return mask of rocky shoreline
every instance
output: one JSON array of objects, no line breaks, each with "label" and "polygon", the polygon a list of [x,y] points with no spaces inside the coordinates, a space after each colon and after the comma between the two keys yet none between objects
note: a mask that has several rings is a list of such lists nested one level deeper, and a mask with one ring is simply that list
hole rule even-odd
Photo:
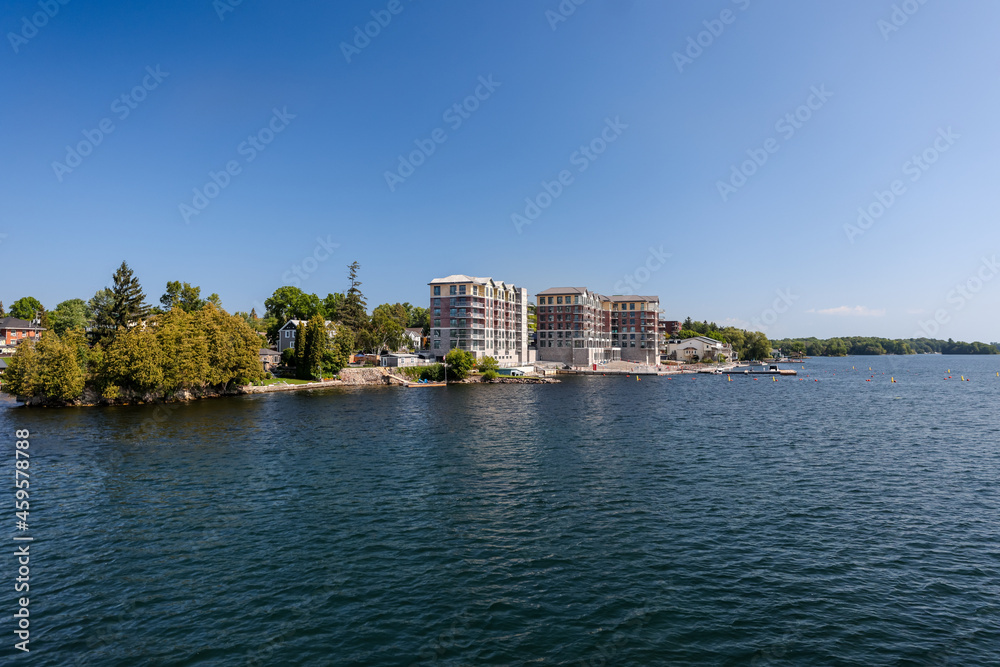
[{"label": "rocky shoreline", "polygon": [[[194,390],[181,390],[167,397],[152,393],[123,392],[117,399],[104,398],[92,387],[86,388],[80,398],[72,401],[53,400],[42,397],[13,397],[25,407],[84,407],[138,405],[188,402],[209,398],[293,391],[303,391],[341,387],[368,386],[404,386],[413,381],[391,373],[387,368],[350,368],[341,371],[339,378],[306,383],[286,384],[250,385],[228,388],[210,387]],[[559,383],[557,379],[532,377],[498,377],[491,382],[482,380],[480,375],[449,383],[452,384],[546,384]]]}]

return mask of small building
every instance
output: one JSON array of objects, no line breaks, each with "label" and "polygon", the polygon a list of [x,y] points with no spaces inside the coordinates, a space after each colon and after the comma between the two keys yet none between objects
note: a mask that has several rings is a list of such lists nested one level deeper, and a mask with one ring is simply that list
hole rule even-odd
[{"label": "small building", "polygon": [[45,329],[36,323],[13,317],[4,317],[0,319],[0,344],[7,346],[14,346],[25,340],[33,340],[39,338]]},{"label": "small building", "polygon": [[662,361],[674,360],[685,362],[695,362],[705,360],[719,360],[723,357],[727,360],[734,360],[733,351],[730,345],[705,336],[700,336],[683,340],[677,339],[668,339],[664,348]]},{"label": "small building", "polygon": [[404,340],[405,346],[412,347],[414,350],[429,349],[429,337],[425,338],[423,335],[423,330],[419,327],[409,327],[405,329],[404,336]]},{"label": "small building", "polygon": [[270,349],[260,349],[259,355],[263,368],[264,372],[271,372],[281,363],[281,353],[276,350]]},{"label": "small building", "polygon": [[398,353],[382,355],[380,361],[380,365],[384,367],[408,367],[424,365],[423,361],[417,354]]},{"label": "small building", "polygon": [[2,376],[6,370],[7,368],[7,363],[5,359],[4,358],[0,358],[0,376]]}]

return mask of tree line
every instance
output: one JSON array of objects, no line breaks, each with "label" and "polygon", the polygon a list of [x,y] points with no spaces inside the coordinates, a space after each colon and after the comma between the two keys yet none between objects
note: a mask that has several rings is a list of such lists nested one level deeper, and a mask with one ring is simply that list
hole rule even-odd
[{"label": "tree line", "polygon": [[745,360],[759,360],[766,359],[771,357],[772,344],[763,332],[743,330],[732,326],[722,327],[713,322],[704,321],[700,322],[694,321],[689,317],[682,323],[682,329],[676,334],[676,338],[684,339],[702,336],[714,339],[731,345],[737,358]]},{"label": "tree line", "polygon": [[[49,316],[42,315],[43,325],[49,324],[37,342],[23,341],[7,365],[4,391],[18,396],[39,397],[68,403],[84,398],[87,390],[108,401],[154,400],[171,397],[180,391],[219,390],[260,381],[264,375],[258,354],[263,339],[240,317],[229,315],[218,304],[218,297],[201,302],[196,298],[182,304],[169,302],[169,308],[150,308],[140,283],[125,261],[112,277],[112,286],[99,291],[89,302],[64,302]],[[170,282],[165,297],[172,291]]]},{"label": "tree line", "polygon": [[774,345],[790,356],[811,356],[884,355],[890,354],[901,355],[917,354],[982,355],[1000,354],[1000,347],[995,343],[974,342],[970,343],[923,338],[915,339],[892,339],[872,337],[846,337],[825,339],[804,338],[775,340]]}]

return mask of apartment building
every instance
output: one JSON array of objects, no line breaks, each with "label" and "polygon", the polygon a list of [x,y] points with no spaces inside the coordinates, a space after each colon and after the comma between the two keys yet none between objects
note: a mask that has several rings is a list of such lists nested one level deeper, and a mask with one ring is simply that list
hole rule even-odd
[{"label": "apartment building", "polygon": [[537,356],[540,361],[553,361],[576,366],[588,366],[595,363],[619,360],[621,350],[612,346],[610,310],[604,310],[605,297],[584,287],[556,287],[539,292],[536,297]]},{"label": "apartment building", "polygon": [[585,366],[600,362],[621,360],[654,365],[658,363],[660,343],[658,333],[659,298],[654,296],[625,295],[603,296],[584,287],[556,287],[537,293],[537,306],[538,360],[555,361],[577,366]]},{"label": "apartment building", "polygon": [[474,277],[462,274],[433,279],[430,283],[431,352],[441,359],[452,349],[458,348],[472,352],[477,359],[487,356],[494,357],[502,365],[516,365],[530,362],[528,346],[527,317],[528,294],[526,289],[487,277]]},{"label": "apartment building", "polygon": [[654,365],[658,363],[662,340],[659,334],[658,320],[660,307],[658,296],[622,295],[615,295],[607,298],[603,305],[610,315],[611,341],[613,347],[621,347],[621,360]]}]

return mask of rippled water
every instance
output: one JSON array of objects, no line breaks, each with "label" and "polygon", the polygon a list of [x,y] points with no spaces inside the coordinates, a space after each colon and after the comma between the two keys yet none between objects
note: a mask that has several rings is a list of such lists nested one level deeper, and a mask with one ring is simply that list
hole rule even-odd
[{"label": "rippled water", "polygon": [[[452,386],[445,389],[340,389],[206,401],[167,410],[146,407],[62,410],[1,409],[5,476],[13,477],[13,428],[32,431],[32,665],[514,664],[848,664],[867,665],[998,664],[1000,654],[1000,358],[926,356],[810,360],[800,379],[571,377],[559,385]],[[13,548],[6,548],[0,579],[13,581]],[[13,645],[11,615],[4,614],[4,633]],[[15,594],[3,596],[12,612]]]}]

